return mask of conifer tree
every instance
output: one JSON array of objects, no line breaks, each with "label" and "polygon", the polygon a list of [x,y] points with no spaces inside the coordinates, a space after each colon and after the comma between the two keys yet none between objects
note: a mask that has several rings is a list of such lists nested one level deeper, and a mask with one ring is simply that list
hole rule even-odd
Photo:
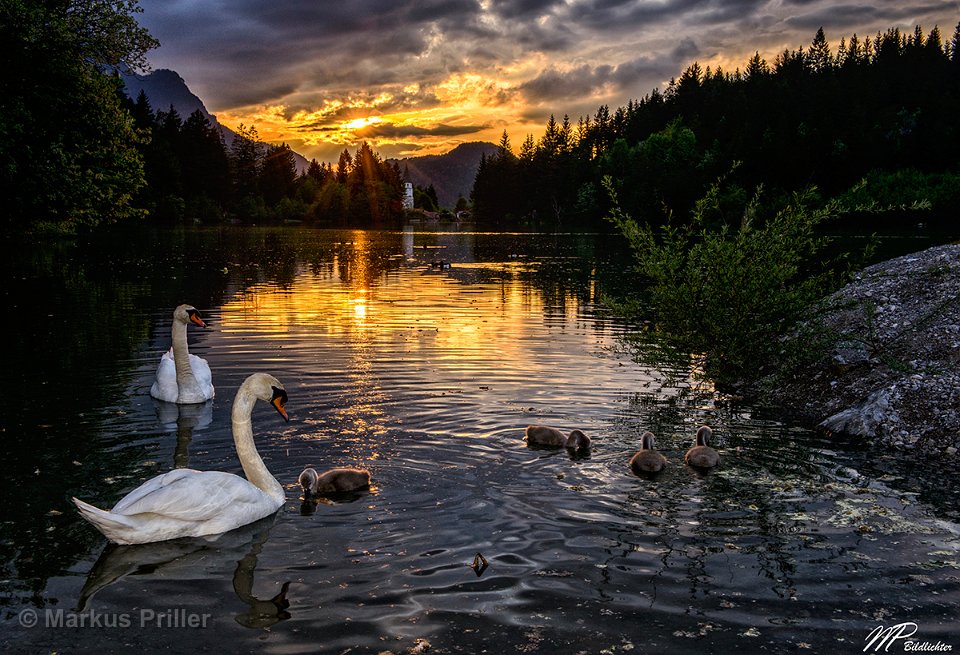
[{"label": "conifer tree", "polygon": [[822,73],[830,70],[832,63],[832,57],[828,43],[823,29],[821,26],[817,32],[807,53],[807,59],[810,70],[814,73]]}]

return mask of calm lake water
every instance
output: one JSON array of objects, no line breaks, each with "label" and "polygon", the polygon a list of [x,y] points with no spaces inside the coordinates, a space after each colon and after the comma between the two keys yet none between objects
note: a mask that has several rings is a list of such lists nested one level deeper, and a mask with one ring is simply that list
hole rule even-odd
[{"label": "calm lake water", "polygon": [[[914,641],[960,645],[960,488],[956,471],[824,439],[765,411],[727,399],[681,370],[659,370],[637,365],[619,345],[629,326],[602,311],[602,299],[630,290],[629,252],[611,236],[427,232],[314,231],[290,228],[173,231],[99,236],[95,241],[7,249],[4,259],[7,340],[0,412],[4,464],[0,479],[5,504],[0,525],[0,651],[10,652],[113,652],[407,653],[508,653],[862,652],[872,629],[915,622]],[[241,473],[230,434],[230,408],[239,383],[255,371],[272,372],[287,386],[289,424],[263,403],[253,414],[254,433],[267,466],[287,488],[287,503],[275,516],[219,537],[113,548],[74,512],[71,495],[107,508],[147,478],[179,466]],[[209,360],[217,395],[207,405],[177,408],[149,398],[158,358],[170,346],[170,314],[181,301],[199,308],[210,327],[189,329],[191,352]],[[296,479],[305,466],[364,465],[375,478],[370,491],[321,503],[302,502]],[[525,447],[522,429],[532,423],[582,429],[595,440],[589,457]],[[723,467],[703,476],[682,465],[682,455],[702,422],[712,424]],[[672,464],[653,480],[632,476],[626,463],[648,428]],[[902,253],[929,245],[919,240],[885,245]],[[470,568],[479,552],[489,563],[484,571]]]}]

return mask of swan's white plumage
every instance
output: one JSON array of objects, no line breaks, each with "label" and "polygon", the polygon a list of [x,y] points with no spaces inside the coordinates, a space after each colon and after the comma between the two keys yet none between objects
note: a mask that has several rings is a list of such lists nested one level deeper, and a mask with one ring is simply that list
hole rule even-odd
[{"label": "swan's white plumage", "polygon": [[182,537],[192,537],[223,533],[269,515],[280,506],[264,492],[239,476],[222,472],[180,469],[151,479],[120,500],[109,513],[74,499],[82,514],[97,527],[110,540],[120,544],[147,543]]},{"label": "swan's white plumage", "polygon": [[201,403],[214,397],[215,392],[212,382],[212,374],[208,361],[196,355],[188,353],[189,361],[193,375],[201,392],[200,396],[185,394],[183,402],[179,400],[181,393],[177,380],[177,375],[172,346],[161,358],[156,374],[156,379],[151,388],[150,395],[159,400],[172,403],[182,402],[181,404]]},{"label": "swan's white plumage", "polygon": [[161,358],[156,375],[156,379],[150,390],[151,396],[162,401],[183,404],[203,403],[213,398],[215,393],[212,381],[212,374],[208,363],[204,359],[189,353],[187,337],[187,324],[191,322],[202,327],[206,326],[194,307],[184,304],[174,309],[171,334],[172,338],[172,346]]},{"label": "swan's white plumage", "polygon": [[[249,419],[256,399],[274,402],[283,387],[274,377],[264,374],[253,374],[240,386],[234,404],[232,425],[236,448],[247,478],[223,472],[177,469],[148,480],[125,496],[108,512],[77,499],[73,500],[81,514],[113,542],[121,544],[147,543],[182,537],[191,537],[223,533],[270,515],[282,506],[285,500],[284,488],[270,474],[256,450]],[[284,393],[282,400],[274,404],[281,411],[286,397]]]}]

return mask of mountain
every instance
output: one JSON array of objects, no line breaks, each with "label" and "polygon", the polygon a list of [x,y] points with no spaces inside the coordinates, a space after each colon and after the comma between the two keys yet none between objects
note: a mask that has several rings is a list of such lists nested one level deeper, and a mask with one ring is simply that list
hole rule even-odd
[{"label": "mountain", "polygon": [[209,113],[201,100],[190,91],[185,81],[174,71],[166,69],[157,69],[146,75],[139,75],[131,73],[121,74],[121,78],[125,85],[125,91],[131,99],[136,100],[141,90],[145,93],[154,111],[167,111],[171,104],[184,119],[198,109],[212,123],[218,124],[215,116]]},{"label": "mountain", "polygon": [[[396,160],[409,181],[424,188],[433,185],[440,203],[444,207],[453,208],[460,196],[469,197],[482,155],[489,155],[498,149],[495,144],[483,142],[463,143],[445,154],[414,157]],[[209,113],[201,99],[193,93],[180,75],[170,69],[157,69],[147,74],[121,73],[127,95],[135,100],[142,89],[154,111],[167,110],[172,105],[184,120],[198,108],[207,119],[221,130],[226,144],[229,148],[237,134],[219,123],[215,115]],[[308,160],[294,151],[298,173],[303,173],[309,165]]]},{"label": "mountain", "polygon": [[[174,71],[167,69],[157,69],[146,75],[139,75],[131,73],[121,73],[127,95],[135,101],[141,90],[145,93],[154,111],[166,111],[172,105],[184,120],[197,109],[214,125],[220,129],[228,149],[236,136],[236,133],[218,122],[216,116],[209,113],[200,98],[193,94],[181,76]],[[294,156],[298,173],[304,172],[309,164],[308,160],[294,151]]]},{"label": "mountain", "polygon": [[467,199],[473,186],[480,160],[483,155],[488,156],[497,150],[497,145],[485,142],[470,142],[461,144],[445,154],[406,158],[397,160],[401,172],[406,174],[407,180],[424,189],[433,183],[440,204],[445,207],[453,208],[461,195]]}]

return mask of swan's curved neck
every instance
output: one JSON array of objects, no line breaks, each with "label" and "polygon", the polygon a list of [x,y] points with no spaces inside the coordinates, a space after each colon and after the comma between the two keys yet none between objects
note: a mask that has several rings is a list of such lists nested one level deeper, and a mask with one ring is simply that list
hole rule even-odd
[{"label": "swan's curved neck", "polygon": [[254,442],[251,421],[251,415],[257,399],[251,389],[245,383],[238,391],[232,410],[232,429],[237,453],[247,479],[279,503],[285,502],[285,493],[283,488],[268,470],[257,450]]},{"label": "swan's curved neck", "polygon": [[187,337],[187,325],[179,320],[174,320],[172,328],[172,343],[177,382],[180,385],[191,383],[196,384],[193,372],[190,364]]}]

